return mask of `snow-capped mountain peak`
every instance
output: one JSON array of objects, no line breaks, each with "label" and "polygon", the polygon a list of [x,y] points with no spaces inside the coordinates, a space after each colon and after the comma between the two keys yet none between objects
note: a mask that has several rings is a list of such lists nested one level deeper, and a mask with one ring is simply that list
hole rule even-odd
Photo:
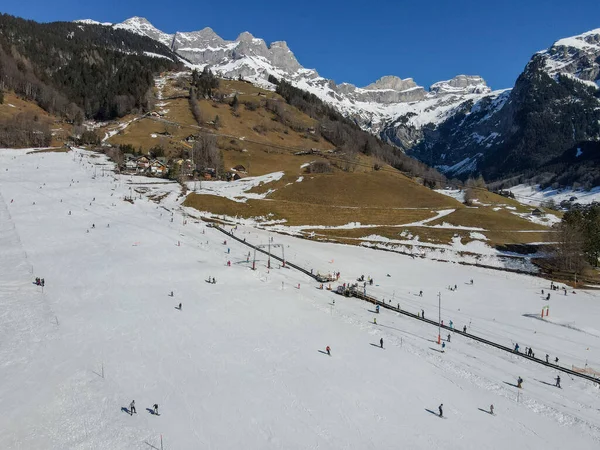
[{"label": "snow-capped mountain peak", "polygon": [[156,28],[145,18],[137,16],[130,18],[121,23],[112,26],[116,29],[123,29],[140,35],[144,35],[160,42],[169,47],[171,47],[171,43],[173,35],[167,34]]},{"label": "snow-capped mountain peak", "polygon": [[469,100],[477,101],[491,92],[482,77],[461,75],[449,80],[435,83],[429,91],[410,78],[403,79],[392,75],[384,76],[362,88],[349,83],[337,84],[332,80],[320,76],[316,70],[303,68],[285,41],[277,41],[270,44],[246,31],[239,34],[235,40],[227,40],[220,37],[210,28],[189,32],[165,33],[155,27],[145,18],[133,17],[114,27],[145,35],[164,44],[199,68],[208,66],[220,76],[227,78],[243,78],[263,87],[274,88],[267,80],[270,75],[286,80],[300,88],[314,94],[354,120],[365,129],[375,134],[380,134],[386,125],[393,124],[401,117],[406,117],[404,124],[418,131],[409,138],[383,137],[405,147],[421,137],[419,130],[423,125],[442,122],[460,104]]},{"label": "snow-capped mountain peak", "polygon": [[578,79],[585,83],[595,87],[600,86],[600,28],[574,36],[557,40],[550,48],[537,53],[544,59],[546,72],[555,77],[559,74],[568,75]]}]

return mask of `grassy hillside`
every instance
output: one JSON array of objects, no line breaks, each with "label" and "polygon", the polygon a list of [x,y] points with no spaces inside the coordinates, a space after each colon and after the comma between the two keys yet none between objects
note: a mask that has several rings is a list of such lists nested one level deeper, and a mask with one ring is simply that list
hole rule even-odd
[{"label": "grassy hillside", "polygon": [[[353,155],[350,164],[340,163],[346,156],[320,135],[312,132],[317,126],[316,121],[284,101],[278,94],[264,90],[243,81],[222,80],[217,94],[226,101],[199,100],[203,129],[218,135],[218,146],[222,153],[226,170],[239,164],[243,165],[251,177],[277,172],[285,172],[280,179],[256,186],[248,192],[265,195],[263,199],[232,199],[218,195],[206,195],[206,189],[214,190],[210,181],[202,181],[203,194],[190,193],[184,205],[222,217],[228,216],[249,219],[259,222],[280,221],[286,225],[304,228],[303,233],[351,243],[358,243],[375,235],[398,240],[417,237],[421,242],[448,243],[458,236],[466,243],[472,240],[473,228],[492,245],[518,244],[552,239],[548,227],[530,221],[516,214],[526,215],[533,208],[483,190],[479,191],[473,207],[467,207],[453,198],[437,193],[394,169],[362,154]],[[161,114],[160,118],[147,117],[133,122],[108,140],[111,144],[130,144],[145,151],[161,144],[169,156],[191,147],[182,140],[200,130],[192,112],[187,95],[189,85],[183,75],[166,74],[157,83],[155,93],[158,99],[155,110]],[[331,173],[307,173],[306,166],[315,160],[330,163]],[[351,223],[361,223],[360,227],[349,229],[323,229],[322,226],[339,227]],[[277,102],[278,116],[267,107],[267,101]],[[320,153],[297,155],[298,151],[316,149]],[[443,217],[433,220],[441,210],[454,210]],[[239,105],[234,109],[229,105],[235,95]],[[423,225],[403,226],[430,219]],[[282,111],[286,121],[281,120]]]},{"label": "grassy hillside", "polygon": [[62,146],[71,134],[72,126],[60,118],[45,111],[34,102],[23,98],[11,92],[4,92],[4,102],[0,106],[0,123],[11,123],[11,121],[20,120],[30,121],[47,126],[52,136],[50,146]]}]

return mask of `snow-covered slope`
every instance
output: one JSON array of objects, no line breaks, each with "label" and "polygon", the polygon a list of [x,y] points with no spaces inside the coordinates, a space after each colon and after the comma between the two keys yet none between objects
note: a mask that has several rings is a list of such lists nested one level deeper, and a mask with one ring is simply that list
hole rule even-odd
[{"label": "snow-covered slope", "polygon": [[[258,449],[385,449],[398,447],[414,449],[501,449],[509,445],[516,449],[595,449],[600,443],[599,389],[591,382],[562,375],[562,389],[552,386],[558,372],[453,333],[443,353],[436,342],[438,328],[382,309],[375,325],[372,304],[334,295],[295,270],[268,266],[260,254],[254,271],[245,246],[194,220],[180,206],[180,185],[127,176],[101,176],[95,166],[109,168],[103,156],[86,153],[31,153],[0,150],[0,194],[0,393],[3,411],[0,417],[0,447],[10,449]],[[235,233],[251,242],[282,244],[286,258],[320,273],[341,271],[340,284],[354,282],[359,275],[375,277],[367,292],[412,312],[424,310],[427,317],[437,317],[438,291],[442,297],[441,319],[501,344],[533,347],[537,358],[559,357],[561,365],[600,368],[600,304],[597,291],[557,294],[548,303],[540,293],[550,282],[532,277],[417,259],[353,246],[320,243],[239,226]],[[45,278],[45,289],[31,283],[36,276]],[[550,305],[550,316],[540,319],[541,307]],[[434,415],[443,402],[445,421]],[[131,400],[136,402],[137,414],[127,413]],[[524,378],[523,390],[514,386],[518,375]],[[157,402],[160,416],[150,413]],[[496,416],[486,412],[493,403]],[[215,276],[216,285],[203,281]]]}]

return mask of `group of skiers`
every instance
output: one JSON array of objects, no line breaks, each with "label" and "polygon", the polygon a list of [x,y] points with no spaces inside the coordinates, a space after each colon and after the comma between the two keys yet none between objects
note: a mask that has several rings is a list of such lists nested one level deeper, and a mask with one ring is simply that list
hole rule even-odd
[{"label": "group of skiers", "polygon": [[[527,347],[526,346],[525,352],[526,356],[530,357],[535,359],[535,354],[532,349],[533,348]],[[520,347],[518,343],[515,343],[514,350],[512,350],[516,353],[520,353],[519,351]],[[546,363],[550,364],[549,357],[548,353],[547,355],[546,353],[545,358]],[[554,364],[558,366],[559,359],[558,357],[555,357]]]},{"label": "group of skiers", "polygon": [[45,283],[45,282],[44,278],[35,277],[35,284],[38,286],[44,287]]},{"label": "group of skiers", "polygon": [[[129,406],[129,414],[132,415],[135,413],[137,413],[135,405],[135,400],[132,400]],[[155,403],[151,411],[148,407],[148,409],[151,413],[158,416],[159,415],[158,410],[158,404]]]}]

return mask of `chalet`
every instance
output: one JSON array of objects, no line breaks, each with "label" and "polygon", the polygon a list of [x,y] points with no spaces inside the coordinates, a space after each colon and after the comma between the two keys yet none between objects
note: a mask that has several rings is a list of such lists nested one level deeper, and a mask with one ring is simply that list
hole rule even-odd
[{"label": "chalet", "polygon": [[242,173],[247,173],[246,168],[242,165],[236,165],[233,169],[234,171]]},{"label": "chalet", "polygon": [[532,216],[541,216],[545,214],[545,212],[540,208],[535,208],[531,213]]},{"label": "chalet", "polygon": [[134,159],[127,159],[125,163],[125,168],[128,170],[135,171],[137,168],[137,161]]},{"label": "chalet", "polygon": [[160,161],[156,160],[155,160],[150,163],[149,168],[151,174],[157,176],[163,176],[167,174],[168,169],[167,165]]}]

